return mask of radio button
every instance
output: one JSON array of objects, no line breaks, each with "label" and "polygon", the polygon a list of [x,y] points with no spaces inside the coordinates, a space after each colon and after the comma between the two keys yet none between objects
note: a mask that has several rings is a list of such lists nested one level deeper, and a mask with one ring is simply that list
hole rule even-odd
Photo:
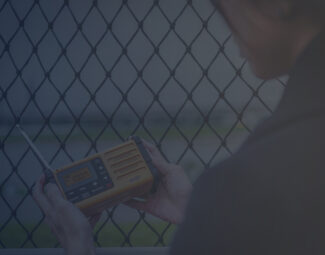
[{"label": "radio button", "polygon": [[71,191],[66,194],[68,198],[69,197],[73,197],[75,195],[75,191]]},{"label": "radio button", "polygon": [[86,199],[86,198],[90,197],[90,193],[88,192],[86,192],[81,195],[82,199]]},{"label": "radio button", "polygon": [[106,183],[107,182],[111,182],[111,180],[108,175],[107,175],[103,177],[103,181]]},{"label": "radio button", "polygon": [[74,203],[79,201],[82,199],[78,196],[77,196],[75,197],[74,197],[68,200],[71,202]]},{"label": "radio button", "polygon": [[79,192],[82,192],[87,190],[87,188],[83,186],[84,187],[80,187],[79,190]]},{"label": "radio button", "polygon": [[100,186],[91,190],[92,195],[100,193],[100,192],[105,190],[105,187],[104,186]]}]

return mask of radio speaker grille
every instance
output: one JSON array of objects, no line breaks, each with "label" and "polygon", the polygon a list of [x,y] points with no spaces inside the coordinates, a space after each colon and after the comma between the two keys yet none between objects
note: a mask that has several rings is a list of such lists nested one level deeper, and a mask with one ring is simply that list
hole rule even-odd
[{"label": "radio speaker grille", "polygon": [[104,155],[107,163],[117,179],[125,178],[131,176],[145,168],[145,163],[142,158],[137,149],[133,144],[127,144],[127,145],[106,153]]}]

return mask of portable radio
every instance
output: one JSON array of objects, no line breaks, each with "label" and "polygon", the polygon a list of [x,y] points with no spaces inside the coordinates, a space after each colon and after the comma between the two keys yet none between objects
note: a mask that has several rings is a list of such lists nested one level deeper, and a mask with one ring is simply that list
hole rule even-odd
[{"label": "portable radio", "polygon": [[96,154],[53,171],[24,131],[17,125],[17,127],[25,138],[33,151],[44,167],[47,182],[54,183],[57,185],[65,198],[76,205],[86,215],[93,215],[115,205],[128,200],[134,197],[140,197],[147,194],[155,192],[158,182],[159,177],[157,169],[153,165],[150,157],[143,145],[140,138],[133,137],[128,141],[118,146],[103,152]]}]

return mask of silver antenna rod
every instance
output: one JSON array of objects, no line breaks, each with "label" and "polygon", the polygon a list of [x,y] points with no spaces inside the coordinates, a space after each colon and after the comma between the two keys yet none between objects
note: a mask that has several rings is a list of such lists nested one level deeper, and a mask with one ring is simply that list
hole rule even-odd
[{"label": "silver antenna rod", "polygon": [[29,145],[36,156],[42,164],[44,168],[45,168],[52,171],[52,169],[48,163],[44,158],[42,154],[40,152],[36,147],[24,130],[17,124],[16,127],[20,132],[26,140]]}]

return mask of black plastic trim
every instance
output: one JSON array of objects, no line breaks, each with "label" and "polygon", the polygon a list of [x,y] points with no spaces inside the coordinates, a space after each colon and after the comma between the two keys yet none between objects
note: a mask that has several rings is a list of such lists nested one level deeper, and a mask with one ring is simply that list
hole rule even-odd
[{"label": "black plastic trim", "polygon": [[160,178],[159,179],[159,174],[158,170],[154,165],[150,156],[143,144],[141,140],[138,136],[131,136],[130,139],[132,139],[136,144],[139,150],[147,164],[147,165],[151,172],[154,178],[154,182],[151,191],[151,193],[155,193],[157,190]]}]

